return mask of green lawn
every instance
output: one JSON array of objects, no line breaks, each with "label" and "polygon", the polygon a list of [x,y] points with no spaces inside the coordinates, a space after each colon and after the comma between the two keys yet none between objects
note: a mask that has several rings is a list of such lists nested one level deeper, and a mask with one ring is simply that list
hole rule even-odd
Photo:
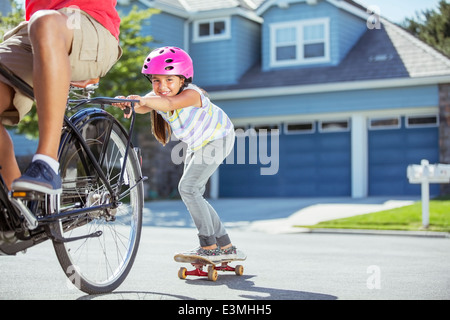
[{"label": "green lawn", "polygon": [[[422,227],[422,213],[421,202],[417,202],[412,205],[389,210],[346,218],[322,222],[313,226],[299,226],[297,227],[316,228],[328,228],[351,229],[365,229],[388,230],[407,230],[411,231],[424,230]],[[450,232],[450,196],[430,200],[429,213],[429,226],[428,231]]]}]

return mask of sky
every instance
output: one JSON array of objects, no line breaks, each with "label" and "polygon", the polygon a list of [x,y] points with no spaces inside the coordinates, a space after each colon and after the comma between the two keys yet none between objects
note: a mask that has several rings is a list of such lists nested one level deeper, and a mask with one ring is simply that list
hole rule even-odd
[{"label": "sky", "polygon": [[395,23],[399,23],[403,22],[405,18],[412,18],[416,19],[416,12],[421,12],[428,9],[433,9],[437,11],[440,0],[353,0],[367,7],[373,5],[378,6],[381,16],[386,18],[390,21]]},{"label": "sky", "polygon": [[[437,9],[438,7],[439,0],[354,0],[357,2],[362,4],[366,7],[373,5],[377,6],[380,10],[380,15],[395,23],[399,23],[403,22],[405,18],[416,18],[416,12],[421,12],[427,9]],[[18,0],[18,2],[22,3],[26,0]],[[218,1],[216,0],[210,0],[213,1]]]}]

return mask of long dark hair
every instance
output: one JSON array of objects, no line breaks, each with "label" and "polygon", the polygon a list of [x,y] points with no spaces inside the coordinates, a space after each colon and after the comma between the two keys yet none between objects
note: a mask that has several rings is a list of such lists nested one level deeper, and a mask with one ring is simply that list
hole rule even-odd
[{"label": "long dark hair", "polygon": [[[152,133],[159,142],[164,146],[168,143],[171,136],[172,132],[171,128],[168,122],[164,120],[162,116],[154,110],[152,110],[151,113]],[[177,94],[179,94],[192,82],[192,78],[187,79],[183,76],[179,75],[180,79],[184,79],[184,83],[180,90]],[[151,83],[151,76],[147,76],[147,77]]]}]

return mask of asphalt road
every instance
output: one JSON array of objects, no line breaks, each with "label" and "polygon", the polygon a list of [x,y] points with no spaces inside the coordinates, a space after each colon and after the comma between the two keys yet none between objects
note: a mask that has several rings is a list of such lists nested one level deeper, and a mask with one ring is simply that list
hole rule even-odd
[{"label": "asphalt road", "polygon": [[89,296],[68,284],[58,263],[51,243],[42,244],[16,256],[0,256],[0,299],[19,299],[120,300],[124,299],[143,300],[259,300],[370,300],[379,299],[388,300],[430,299],[450,300],[450,238],[445,238],[373,235],[329,234],[300,233],[296,234],[271,234],[238,228],[228,229],[233,242],[247,253],[248,258],[244,263],[244,275],[239,277],[231,273],[219,273],[219,279],[215,282],[193,277],[183,280],[178,279],[177,272],[181,264],[173,262],[173,253],[196,246],[196,230],[190,227],[174,228],[145,226],[143,230],[142,239],[137,258],[130,274],[123,284],[112,294]]}]

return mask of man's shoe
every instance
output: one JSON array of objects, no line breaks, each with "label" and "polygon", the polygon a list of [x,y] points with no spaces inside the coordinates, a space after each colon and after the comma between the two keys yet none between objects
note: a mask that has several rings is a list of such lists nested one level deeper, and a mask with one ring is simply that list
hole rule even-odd
[{"label": "man's shoe", "polygon": [[60,175],[55,173],[51,167],[45,162],[40,160],[37,160],[31,163],[23,175],[19,178],[13,181],[12,186],[12,190],[17,191],[35,191],[40,193],[49,194],[53,194],[53,195],[62,193],[62,184]]}]

